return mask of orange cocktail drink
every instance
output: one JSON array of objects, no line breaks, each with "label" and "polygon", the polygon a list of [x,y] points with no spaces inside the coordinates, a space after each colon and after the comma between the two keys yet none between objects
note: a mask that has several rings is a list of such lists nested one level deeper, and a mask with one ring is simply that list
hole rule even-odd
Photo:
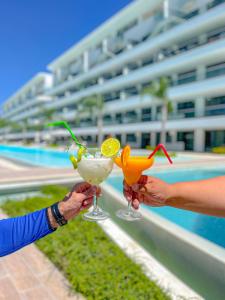
[{"label": "orange cocktail drink", "polygon": [[148,169],[152,166],[154,162],[154,158],[149,159],[144,157],[138,156],[132,156],[127,158],[126,163],[122,162],[121,157],[118,157],[114,160],[117,165],[118,166],[123,170],[124,178],[127,184],[131,186],[132,185],[136,183],[137,183],[141,176],[143,171]]},{"label": "orange cocktail drink", "polygon": [[[165,148],[162,144],[159,144],[155,149],[149,156],[150,157],[135,156],[131,156],[131,150],[129,145],[125,146],[122,152],[120,157],[115,157],[114,161],[118,167],[119,166],[122,169],[124,177],[125,182],[130,186],[138,182],[143,172],[153,166],[154,160],[153,156],[159,149],[163,150],[170,163],[172,163],[172,161],[169,156]],[[117,216],[123,219],[130,221],[137,220],[141,218],[141,216],[139,212],[132,210],[131,206],[131,202],[128,202],[128,209],[121,209],[117,212]]]}]

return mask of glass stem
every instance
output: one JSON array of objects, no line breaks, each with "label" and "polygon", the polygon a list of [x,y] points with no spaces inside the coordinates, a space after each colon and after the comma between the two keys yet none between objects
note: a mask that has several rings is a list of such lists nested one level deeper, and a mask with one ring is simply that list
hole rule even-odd
[{"label": "glass stem", "polygon": [[132,211],[131,201],[128,201],[128,213],[129,215]]},{"label": "glass stem", "polygon": [[98,213],[97,212],[99,211],[98,202],[98,197],[96,193],[94,197],[93,211],[94,212]]}]

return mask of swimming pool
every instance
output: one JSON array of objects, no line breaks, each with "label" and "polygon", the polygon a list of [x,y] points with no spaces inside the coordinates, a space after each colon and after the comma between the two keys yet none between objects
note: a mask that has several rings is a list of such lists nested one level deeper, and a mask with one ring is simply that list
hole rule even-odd
[{"label": "swimming pool", "polygon": [[[170,207],[162,207],[156,208],[143,205],[144,209],[152,211],[157,214],[182,227],[200,236],[225,248],[225,219],[209,216],[204,215],[197,213],[192,212]],[[169,183],[173,183],[178,182],[205,179],[211,178],[217,176],[225,175],[225,169],[215,169],[209,170],[194,169],[192,170],[182,170],[163,172],[151,172],[151,175],[155,176]],[[122,177],[111,177],[106,181],[112,186],[119,191],[122,192]]]},{"label": "swimming pool", "polygon": [[53,168],[58,167],[71,167],[71,164],[69,160],[69,156],[68,152],[64,151],[52,150],[37,148],[36,148],[17,146],[0,145],[0,156],[4,157],[9,158],[15,159],[19,161],[37,166],[44,166]]},{"label": "swimming pool", "polygon": [[[71,164],[69,160],[69,155],[67,151],[52,150],[40,148],[29,147],[6,145],[0,145],[0,156],[15,159],[22,162],[38,166],[44,166],[52,168],[59,167],[71,167]],[[195,159],[192,155],[189,156],[180,154],[173,158],[173,162],[182,161],[188,161]],[[155,157],[156,162],[163,163],[169,163],[165,157],[159,157]],[[148,151],[141,151],[133,150],[134,154],[143,155],[147,155]]]}]

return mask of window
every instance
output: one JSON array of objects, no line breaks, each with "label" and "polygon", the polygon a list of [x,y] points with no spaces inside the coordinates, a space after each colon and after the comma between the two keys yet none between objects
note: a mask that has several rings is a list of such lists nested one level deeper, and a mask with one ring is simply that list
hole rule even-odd
[{"label": "window", "polygon": [[127,143],[136,143],[137,139],[136,140],[136,135],[134,134],[127,134],[127,139],[126,137]]},{"label": "window", "polygon": [[214,30],[207,33],[207,40],[208,42],[212,42],[221,38],[225,36],[225,27],[220,27],[216,29],[214,29]]},{"label": "window", "polygon": [[152,64],[153,62],[153,58],[147,58],[142,61],[142,66],[146,66]]},{"label": "window", "polygon": [[127,66],[129,70],[135,70],[139,68],[139,67],[138,63],[132,62],[134,63],[129,63]]},{"label": "window", "polygon": [[225,73],[225,62],[220,62],[222,63],[219,63],[207,66],[206,71],[206,78],[209,78],[217,76],[224,75]]},{"label": "window", "polygon": [[105,115],[103,118],[104,125],[105,124],[112,124],[112,119],[111,115]]},{"label": "window", "polygon": [[120,98],[120,92],[115,92],[107,94],[106,94],[102,97],[104,98],[104,102],[108,102],[112,101],[117,100]]},{"label": "window", "polygon": [[205,115],[207,116],[220,115],[224,115],[225,113],[225,96],[218,96],[220,97],[215,97],[207,99],[206,100],[205,111]]},{"label": "window", "polygon": [[124,91],[128,96],[137,95],[138,93],[138,89],[137,88],[133,86],[133,87],[126,88]]},{"label": "window", "polygon": [[189,83],[195,81],[196,81],[196,70],[192,70],[190,71],[178,74],[178,79],[177,83],[178,85],[183,84]]},{"label": "window", "polygon": [[137,120],[137,115],[136,111],[129,111],[125,113],[125,119],[127,123],[129,123],[136,122]]},{"label": "window", "polygon": [[177,107],[178,113],[182,113],[180,114],[184,115],[184,118],[190,118],[195,117],[195,103],[193,101],[190,101],[186,102],[178,103]]},{"label": "window", "polygon": [[122,75],[123,73],[123,69],[120,69],[116,71],[113,77],[117,77]]},{"label": "window", "polygon": [[90,118],[87,118],[80,120],[80,126],[83,127],[84,127],[92,125],[92,119]]},{"label": "window", "polygon": [[69,110],[68,111],[77,109],[77,105],[76,104],[73,104],[69,105],[63,108],[65,109]]},{"label": "window", "polygon": [[145,147],[150,145],[150,133],[142,133],[141,140],[141,147],[143,148],[147,148]]},{"label": "window", "polygon": [[199,46],[198,38],[194,37],[196,38],[193,38],[189,40],[182,44],[178,45],[178,52],[183,53],[181,52],[185,52],[189,50],[190,50]]},{"label": "window", "polygon": [[183,18],[185,18],[187,20],[198,15],[199,11],[198,9],[195,10],[183,16]]},{"label": "window", "polygon": [[190,131],[191,132],[177,132],[177,141],[180,142],[184,142],[184,149],[187,150],[193,150],[194,146],[194,132]]},{"label": "window", "polygon": [[225,130],[218,130],[214,131],[206,131],[205,140],[205,147],[206,151],[211,151],[213,147],[216,147],[225,145]]},{"label": "window", "polygon": [[116,123],[117,123],[121,124],[123,121],[123,117],[122,113],[118,113],[115,115]]},{"label": "window", "polygon": [[151,121],[151,108],[144,108],[146,109],[142,109],[142,121],[144,122]]}]

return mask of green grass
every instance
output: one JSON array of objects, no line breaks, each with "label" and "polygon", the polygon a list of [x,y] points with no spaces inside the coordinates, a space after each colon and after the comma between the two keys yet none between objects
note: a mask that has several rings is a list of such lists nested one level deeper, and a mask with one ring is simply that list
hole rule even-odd
[{"label": "green grass", "polygon": [[[83,294],[86,299],[107,300],[145,300],[160,300],[169,299],[154,282],[151,281],[145,276],[140,267],[130,260],[115,243],[113,243],[98,225],[94,223],[83,221],[81,215],[64,227],[60,228],[55,232],[36,242],[36,244],[65,275],[71,284],[73,290]],[[55,186],[42,189],[43,196],[29,198],[23,201],[7,201],[2,206],[3,210],[10,216],[17,216],[46,207],[63,198],[67,191],[64,187]]]}]

